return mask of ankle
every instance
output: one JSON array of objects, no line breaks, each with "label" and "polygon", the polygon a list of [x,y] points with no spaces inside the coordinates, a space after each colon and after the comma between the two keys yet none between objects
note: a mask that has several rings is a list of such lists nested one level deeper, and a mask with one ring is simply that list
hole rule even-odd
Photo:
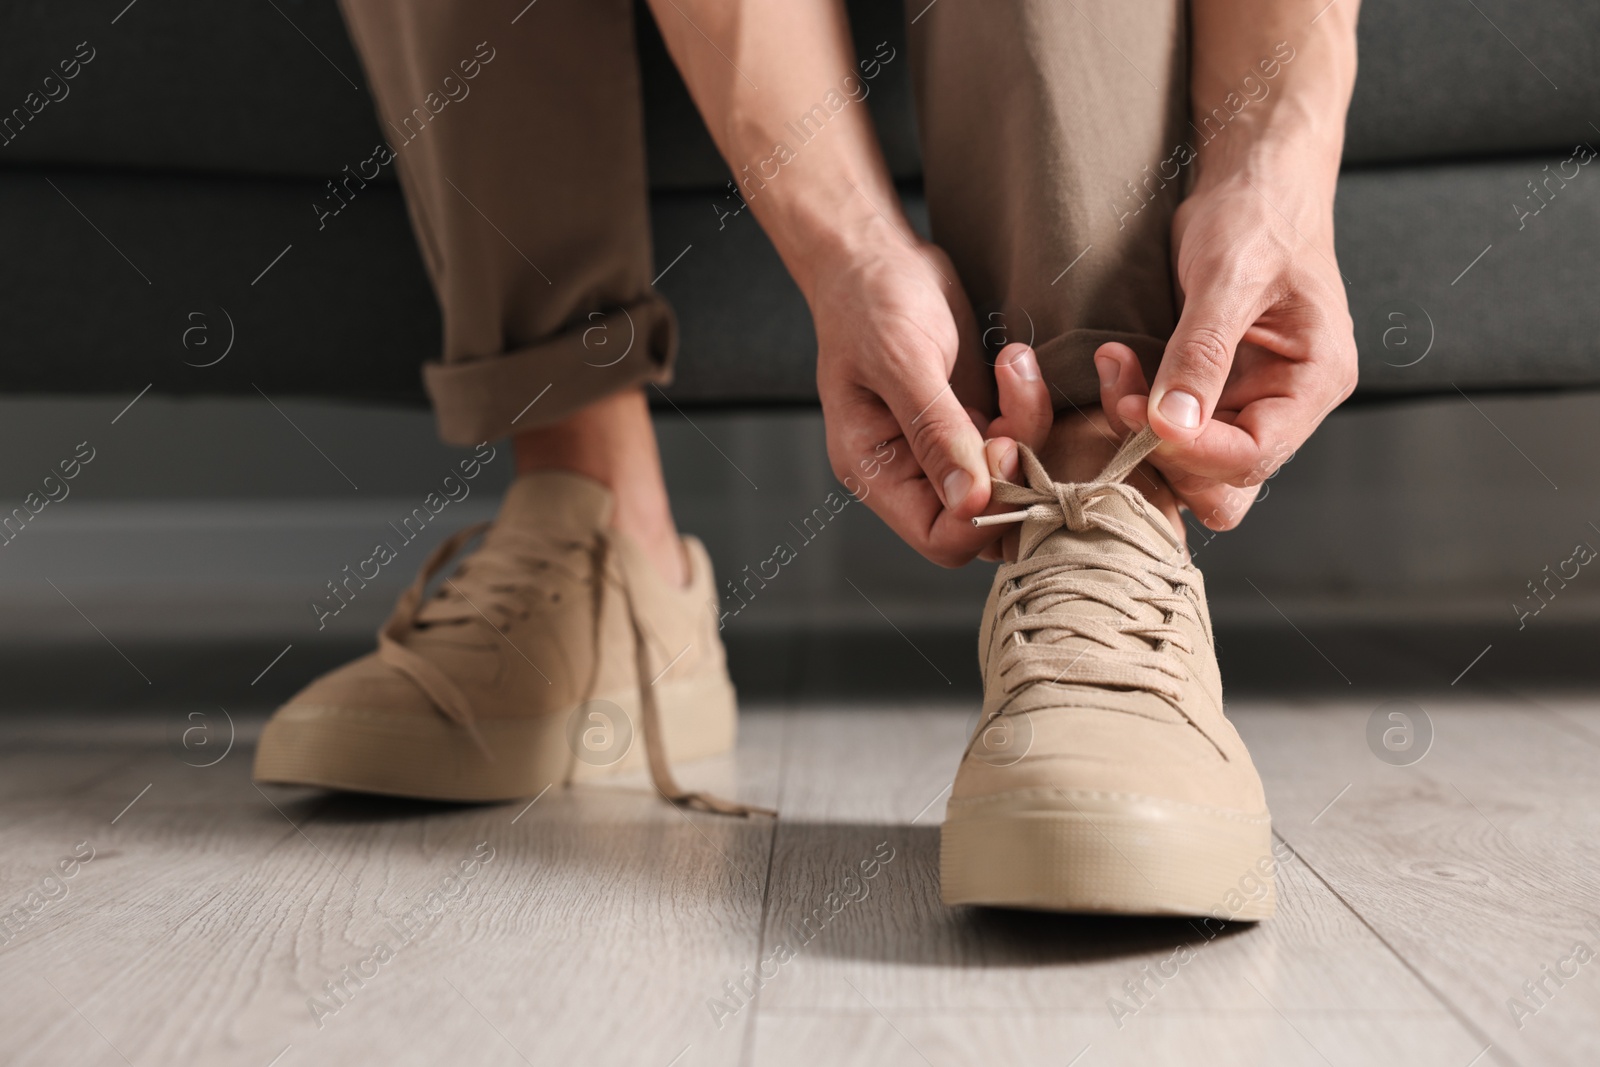
[{"label": "ankle", "polygon": [[517,474],[551,470],[570,471],[595,480],[612,491],[614,503],[611,526],[634,541],[668,583],[676,587],[688,583],[687,561],[672,514],[647,403],[640,389],[630,389],[601,398],[555,424],[529,429],[513,437]]},{"label": "ankle", "polygon": [[633,541],[654,565],[659,575],[673,588],[683,588],[690,580],[688,556],[676,526],[663,488],[658,507],[653,505],[641,507],[640,497],[624,492],[618,492],[610,526]]}]

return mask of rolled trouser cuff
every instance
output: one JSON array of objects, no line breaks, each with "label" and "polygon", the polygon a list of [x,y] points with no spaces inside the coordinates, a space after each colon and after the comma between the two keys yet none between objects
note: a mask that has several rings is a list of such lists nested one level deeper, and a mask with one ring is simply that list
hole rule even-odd
[{"label": "rolled trouser cuff", "polygon": [[1151,381],[1167,345],[1163,339],[1145,334],[1099,329],[1075,329],[1038,344],[1036,352],[1043,379],[1052,385],[1051,396],[1056,411],[1099,406],[1101,393],[1098,376],[1093,360],[1094,353],[1102,345],[1112,341],[1124,344],[1134,351],[1145,371],[1147,381]]},{"label": "rolled trouser cuff", "polygon": [[668,384],[676,354],[676,321],[668,303],[656,293],[631,305],[593,313],[552,338],[487,358],[449,362],[432,361],[424,366],[424,384],[434,406],[440,438],[447,444],[465,446],[507,437],[523,430],[556,423],[598,399],[621,390],[648,383]]}]

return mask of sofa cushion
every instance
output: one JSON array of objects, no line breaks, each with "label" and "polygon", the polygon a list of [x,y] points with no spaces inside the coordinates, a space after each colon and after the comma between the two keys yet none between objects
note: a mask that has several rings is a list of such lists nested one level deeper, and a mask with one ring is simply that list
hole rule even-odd
[{"label": "sofa cushion", "polygon": [[[1482,390],[1600,386],[1600,303],[1589,298],[1600,262],[1600,158],[1583,165],[1552,155],[1551,171],[1578,172],[1536,215],[1525,182],[1543,178],[1542,163],[1518,160],[1345,170],[1340,182],[1335,212],[1338,262],[1349,282],[1348,295],[1360,354],[1361,398]],[[814,335],[806,308],[770,246],[749,217],[732,218],[720,232],[699,194],[657,194],[654,207],[657,260],[663,265],[684,248],[694,246],[660,284],[680,313],[683,352],[675,394],[697,401],[728,399],[786,400],[814,397]],[[926,214],[919,196],[909,196],[907,205],[915,221]],[[1510,205],[1524,197],[1523,215]]]},{"label": "sofa cushion", "polygon": [[[0,166],[31,163],[329,178],[366,158],[381,137],[363,72],[333,0],[276,0],[270,4],[227,5],[188,0],[135,4],[110,21],[126,0],[87,6],[42,0],[11,0],[0,6],[0,110],[23,109],[0,136]],[[719,187],[728,176],[642,2],[637,13],[652,180],[662,188]],[[903,22],[896,4],[856,2],[852,21],[865,56],[885,38],[895,41],[899,60],[886,65],[868,97],[895,175],[909,178],[919,173]],[[73,62],[81,44],[84,56],[71,79],[63,79],[62,61]],[[44,103],[35,116],[25,106],[31,92]]]},{"label": "sofa cushion", "polygon": [[[380,135],[361,69],[332,0],[288,0],[240,5],[174,0],[126,6],[126,0],[71,5],[52,0],[11,0],[0,6],[0,115],[13,116],[0,141],[0,164],[36,163],[330,178],[367,157]],[[1600,37],[1600,5],[1590,0],[1473,0],[1369,0],[1361,6],[1360,71],[1349,127],[1346,160],[1357,163],[1488,156],[1562,148],[1600,133],[1600,64],[1592,63],[1591,47]],[[639,45],[646,81],[646,122],[652,182],[659,190],[721,186],[728,176],[641,4]],[[888,0],[853,0],[850,6],[858,50],[869,55],[879,41],[889,40],[899,58],[884,66],[868,100],[894,174],[903,179],[919,174],[903,10]],[[83,43],[92,57],[70,81],[60,77]]]},{"label": "sofa cushion", "polygon": [[163,0],[159,3],[110,0],[84,4],[39,0],[9,0],[0,7],[0,109],[9,114],[85,41],[95,56],[66,84],[67,97],[48,105],[0,149],[0,165],[24,162],[181,171],[201,171],[331,178],[365,158],[380,135],[362,72],[333,0],[275,0],[271,3],[219,4],[195,0]]},{"label": "sofa cushion", "polygon": [[1593,46],[1600,38],[1600,5],[1591,0],[1367,0],[1361,5],[1357,84],[1349,118],[1345,163],[1486,157],[1561,148],[1592,138],[1600,145],[1600,89],[1600,64],[1594,63]]},{"label": "sofa cushion", "polygon": [[[315,181],[0,170],[0,226],[11,254],[0,258],[0,329],[14,356],[0,364],[0,391],[135,394],[152,383],[157,393],[297,395],[421,402],[418,364],[438,355],[439,321],[396,188],[373,188],[321,232],[304,206],[316,193]],[[1516,215],[1508,206],[1541,171],[1526,160],[1347,171],[1336,206],[1340,262],[1347,277],[1361,359],[1363,396],[1535,387],[1600,386],[1600,304],[1588,298],[1600,263],[1600,160],[1588,164],[1536,214]],[[656,194],[653,213],[657,268],[676,262],[660,283],[679,313],[683,339],[674,399],[695,404],[815,402],[814,337],[807,309],[771,246],[749,214],[718,219],[711,190]],[[924,218],[920,197],[907,194],[912,219]]]}]

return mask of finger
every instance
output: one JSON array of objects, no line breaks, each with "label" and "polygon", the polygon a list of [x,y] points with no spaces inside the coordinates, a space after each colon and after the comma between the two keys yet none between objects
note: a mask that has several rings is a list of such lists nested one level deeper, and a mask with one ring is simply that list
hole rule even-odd
[{"label": "finger", "polygon": [[[1304,344],[1302,354],[1282,372],[1287,384],[1241,405],[1237,415],[1229,421],[1253,443],[1254,455],[1237,439],[1233,442],[1242,453],[1233,459],[1232,472],[1221,476],[1234,485],[1256,484],[1268,477],[1308,439],[1330,412],[1353,393],[1357,379],[1357,358],[1353,335],[1340,336],[1330,331],[1315,331]],[[1230,465],[1224,459],[1214,465],[1224,471]]]},{"label": "finger", "polygon": [[1167,345],[1150,394],[1146,419],[1164,441],[1187,443],[1202,435],[1223,391],[1239,343],[1257,316],[1256,303],[1260,295],[1224,281],[1188,294],[1177,327]]},{"label": "finger", "polygon": [[[1252,434],[1236,424],[1237,413],[1214,412],[1201,436],[1183,445],[1162,444],[1147,460],[1162,473],[1179,497],[1187,503],[1190,495],[1210,486],[1220,484],[1243,485],[1260,471],[1266,452]],[[1119,401],[1118,416],[1136,431],[1144,427],[1148,409],[1147,397],[1132,395]],[[1286,456],[1293,450],[1280,448],[1276,451]],[[1260,474],[1261,479],[1272,472],[1268,470]]]},{"label": "finger", "polygon": [[1048,387],[1043,380],[1036,354],[1027,344],[1014,343],[1003,348],[996,359],[995,374],[1000,416],[992,422],[986,432],[988,437],[1007,436],[1036,450],[1042,447],[1053,422],[1053,407]]},{"label": "finger", "polygon": [[1174,488],[1174,492],[1200,523],[1208,529],[1215,531],[1231,530],[1240,523],[1261,491],[1260,484],[1242,488],[1220,483],[1210,483],[1207,487],[1196,492],[1184,493]]},{"label": "finger", "polygon": [[[1164,455],[1162,449],[1170,447],[1165,445],[1149,456],[1146,462],[1158,471],[1176,499],[1198,517],[1206,516],[1221,522],[1223,516],[1233,515],[1226,525],[1213,525],[1213,529],[1231,529],[1249,508],[1248,500],[1239,508],[1227,494],[1234,489],[1226,481],[1207,475],[1194,473],[1189,466],[1193,461],[1188,451],[1200,443],[1195,442],[1177,459]],[[1133,393],[1121,397],[1116,413],[1110,416],[1114,426],[1119,420],[1133,433],[1143,429],[1148,408],[1146,396]],[[1233,416],[1219,412],[1213,415],[1212,426],[1224,426],[1223,420]]]},{"label": "finger", "polygon": [[824,391],[829,458],[836,478],[852,477],[865,491],[856,495],[911,547],[939,566],[958,567],[968,562],[996,537],[994,527],[974,527],[969,517],[959,518],[945,509],[905,439],[900,434],[896,420],[878,396],[858,386],[847,390]]},{"label": "finger", "polygon": [[[1124,435],[1133,430],[1143,427],[1148,403],[1149,387],[1138,357],[1129,346],[1116,342],[1109,342],[1096,349],[1094,360],[1101,387],[1101,407],[1116,434]],[[1120,404],[1130,398],[1137,398],[1130,405],[1129,412],[1137,416],[1137,422],[1131,422],[1120,413]]]},{"label": "finger", "polygon": [[943,506],[902,437],[887,443],[896,455],[883,466],[864,502],[906,543],[934,563],[950,568],[962,566],[1004,532],[991,527],[976,527],[968,517],[960,517]]},{"label": "finger", "polygon": [[[981,435],[987,436],[987,425],[996,408],[996,384],[994,370],[979,337],[977,319],[963,287],[957,282],[942,287],[955,329],[957,348],[953,365],[949,365],[948,380],[954,394],[971,416]],[[956,278],[955,268],[941,251],[929,248],[930,263],[949,278]]]},{"label": "finger", "polygon": [[969,355],[963,348],[951,371],[949,385],[982,436],[988,436],[988,427],[996,408],[996,373],[987,360],[978,356]]},{"label": "finger", "polygon": [[[1241,346],[1233,380],[1200,435],[1185,443],[1163,443],[1151,459],[1166,472],[1180,471],[1180,478],[1198,477],[1240,486],[1256,484],[1268,477],[1306,440],[1325,416],[1353,390],[1355,359],[1352,340],[1347,353],[1341,340],[1311,343],[1293,358],[1285,358],[1245,342]],[[1120,402],[1119,414],[1130,418],[1136,403],[1126,398]],[[1320,346],[1331,355],[1308,359]]]},{"label": "finger", "polygon": [[[1015,483],[1020,481],[1020,457],[1016,442],[1004,437],[988,439],[985,443],[985,453],[991,478]],[[994,538],[978,554],[977,558],[989,562],[1004,562],[1004,551],[1003,541],[1010,527],[993,527]],[[986,511],[992,512],[1003,509],[992,501]]]},{"label": "finger", "polygon": [[991,435],[991,420],[985,413],[965,403],[963,408],[968,417],[983,439],[987,440]]},{"label": "finger", "polygon": [[889,360],[869,384],[889,407],[922,470],[941,503],[963,521],[971,518],[988,502],[989,477],[983,451],[983,437],[941,373],[941,360]]},{"label": "finger", "polygon": [[991,478],[1012,482],[1016,481],[1020,466],[1020,458],[1015,441],[1004,437],[987,439],[984,446],[987,465]]}]

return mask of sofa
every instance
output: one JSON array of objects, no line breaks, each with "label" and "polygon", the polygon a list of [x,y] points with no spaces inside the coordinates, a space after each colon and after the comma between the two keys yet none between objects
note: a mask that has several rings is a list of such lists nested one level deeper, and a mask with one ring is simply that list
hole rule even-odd
[{"label": "sofa", "polygon": [[[177,0],[154,2],[12,0],[0,13],[0,224],[8,253],[0,259],[0,323],[10,354],[0,371],[0,393],[253,394],[420,404],[419,363],[437,355],[438,317],[396,188],[385,175],[322,227],[317,207],[332,180],[370,156],[381,136],[358,63],[332,0],[285,0],[236,6]],[[1600,303],[1591,298],[1600,267],[1600,168],[1591,166],[1600,137],[1600,70],[1583,44],[1600,40],[1600,5],[1573,0],[1514,5],[1507,0],[1366,0],[1360,19],[1360,66],[1336,210],[1338,247],[1361,352],[1361,398],[1600,384]],[[683,407],[815,404],[814,339],[804,304],[753,218],[726,214],[728,177],[642,5],[637,40],[644,77],[655,252],[661,268],[692,247],[660,284],[682,319],[682,360],[669,396]],[[908,63],[886,64],[868,101],[911,216],[925,225]],[[884,40],[903,51],[906,13],[896,3],[851,3],[857,46],[866,55]]]}]

